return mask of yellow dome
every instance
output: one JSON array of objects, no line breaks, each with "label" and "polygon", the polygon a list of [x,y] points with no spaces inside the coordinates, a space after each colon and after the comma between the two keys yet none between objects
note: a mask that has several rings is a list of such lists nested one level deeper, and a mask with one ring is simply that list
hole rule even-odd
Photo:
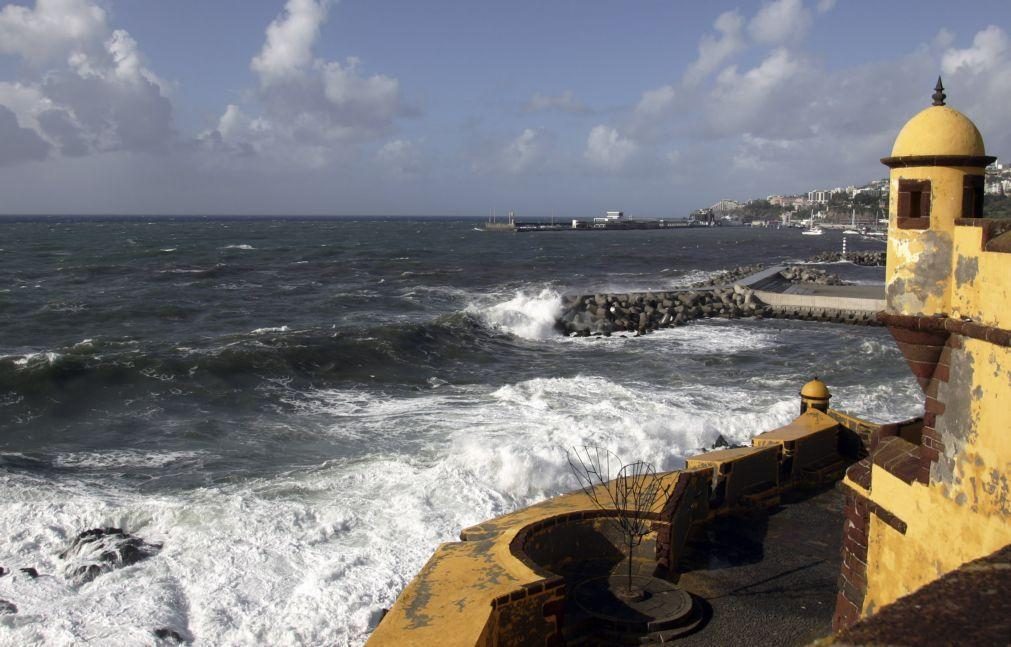
[{"label": "yellow dome", "polygon": [[817,378],[815,378],[804,385],[800,391],[800,395],[805,398],[816,399],[827,399],[831,397],[826,385],[822,381]]},{"label": "yellow dome", "polygon": [[944,105],[936,105],[924,109],[907,122],[896,139],[891,153],[891,157],[920,156],[985,156],[985,151],[982,136],[972,121],[958,111]]}]

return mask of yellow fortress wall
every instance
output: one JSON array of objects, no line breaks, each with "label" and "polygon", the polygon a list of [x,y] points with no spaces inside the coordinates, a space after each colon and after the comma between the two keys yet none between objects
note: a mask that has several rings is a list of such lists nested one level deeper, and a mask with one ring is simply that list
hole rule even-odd
[{"label": "yellow fortress wall", "polygon": [[968,118],[943,104],[945,97],[939,81],[934,104],[911,119],[898,136],[891,156],[881,161],[891,168],[888,255],[886,271],[887,310],[879,316],[891,331],[924,392],[924,424],[918,435],[873,437],[870,456],[848,470],[844,557],[834,627],[839,630],[969,561],[990,554],[1011,543],[1011,405],[1011,248],[1006,243],[1011,224],[981,218],[983,168],[995,158],[986,156],[981,135]]}]

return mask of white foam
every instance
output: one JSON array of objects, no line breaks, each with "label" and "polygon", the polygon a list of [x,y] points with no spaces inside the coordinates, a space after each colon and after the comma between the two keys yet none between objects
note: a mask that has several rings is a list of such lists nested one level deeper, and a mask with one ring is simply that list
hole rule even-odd
[{"label": "white foam", "polygon": [[51,365],[58,361],[61,357],[60,353],[52,352],[39,352],[37,353],[31,353],[21,356],[14,360],[14,365],[21,367],[36,363],[43,363]]},{"label": "white foam", "polygon": [[[151,643],[151,629],[165,626],[193,639],[196,645],[311,644],[362,645],[383,607],[389,607],[439,543],[456,539],[459,529],[577,486],[566,461],[565,448],[592,444],[607,447],[626,460],[648,460],[661,470],[681,467],[684,457],[712,444],[720,434],[732,442],[746,442],[753,434],[785,423],[797,413],[796,381],[761,376],[671,389],[664,385],[585,374],[567,377],[537,378],[499,386],[447,384],[436,375],[417,395],[395,397],[359,389],[333,389],[289,396],[294,420],[317,423],[325,435],[370,447],[363,455],[265,479],[153,494],[73,478],[47,479],[0,470],[0,528],[0,563],[9,568],[35,566],[44,575],[34,582],[20,577],[0,577],[0,596],[17,604],[20,614],[0,620],[0,644]],[[63,579],[59,554],[82,529],[118,526],[164,548],[147,561],[102,576],[78,588]],[[748,348],[771,340],[738,322],[715,322],[667,331],[628,343],[659,342],[698,350],[732,342]],[[131,452],[62,453],[60,465],[87,467],[172,465],[203,458],[183,452]],[[871,414],[895,409],[895,397],[917,384],[883,384],[832,388],[838,399]],[[858,352],[869,357],[885,351],[871,343]]]},{"label": "white foam", "polygon": [[554,325],[561,313],[561,294],[551,289],[543,289],[535,295],[524,291],[519,291],[507,301],[486,307],[469,306],[468,311],[479,315],[488,324],[522,338],[534,340],[544,339],[558,335]]},{"label": "white foam", "polygon": [[247,250],[252,250],[257,249],[249,244],[231,244],[222,247],[221,249],[226,249]]},{"label": "white foam", "polygon": [[249,333],[254,335],[268,333],[288,332],[290,328],[286,325],[283,325],[279,327],[266,327],[254,329]]}]

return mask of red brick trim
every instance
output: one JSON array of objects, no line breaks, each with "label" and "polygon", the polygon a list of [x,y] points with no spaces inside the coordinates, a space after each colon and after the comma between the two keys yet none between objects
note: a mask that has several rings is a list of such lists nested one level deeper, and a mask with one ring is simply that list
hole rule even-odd
[{"label": "red brick trim", "polygon": [[833,631],[838,632],[859,620],[867,589],[867,558],[870,516],[875,515],[882,521],[902,534],[906,533],[907,525],[901,519],[850,488],[845,488],[844,533],[842,552],[843,562],[840,571],[836,608],[832,623]]}]

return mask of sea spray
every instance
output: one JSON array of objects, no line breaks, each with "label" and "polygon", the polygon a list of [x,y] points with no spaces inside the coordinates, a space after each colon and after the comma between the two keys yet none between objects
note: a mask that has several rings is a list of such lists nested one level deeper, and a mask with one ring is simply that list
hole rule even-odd
[{"label": "sea spray", "polygon": [[555,326],[562,309],[562,299],[558,292],[545,288],[535,295],[522,291],[516,292],[515,296],[507,301],[490,306],[482,309],[471,307],[471,311],[475,311],[489,324],[524,339],[535,340],[545,339],[557,333]]}]

